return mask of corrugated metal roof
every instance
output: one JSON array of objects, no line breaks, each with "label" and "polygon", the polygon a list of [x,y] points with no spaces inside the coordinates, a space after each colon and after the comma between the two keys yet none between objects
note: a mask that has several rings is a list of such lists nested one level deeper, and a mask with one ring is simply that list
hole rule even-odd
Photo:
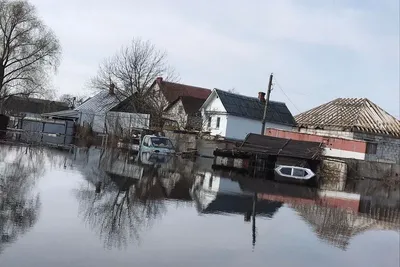
[{"label": "corrugated metal roof", "polygon": [[343,130],[356,131],[391,135],[400,137],[400,121],[366,98],[339,98],[332,101],[295,116],[296,121],[299,127],[320,128],[328,127],[339,128]]},{"label": "corrugated metal roof", "polygon": [[[265,104],[255,97],[250,97],[237,94],[230,93],[219,89],[215,89],[215,90],[227,112],[229,114],[237,116],[261,121],[263,118]],[[295,120],[285,103],[270,101],[268,107],[266,121],[272,123],[283,124],[292,126],[296,125]]]},{"label": "corrugated metal roof", "polygon": [[111,94],[107,91],[102,91],[97,94],[76,108],[75,110],[82,112],[98,113],[102,113],[106,112],[110,110],[121,102],[126,99],[126,97],[121,95],[116,92],[115,94]]},{"label": "corrugated metal roof", "polygon": [[321,156],[322,152],[322,144],[318,142],[301,141],[289,139],[281,138],[274,137],[250,133],[243,142],[239,150],[256,152],[269,154],[274,155],[278,155],[282,157],[289,157],[305,159],[317,159]]},{"label": "corrugated metal roof", "polygon": [[63,117],[78,118],[79,116],[79,115],[78,111],[74,110],[63,110],[65,111],[61,111],[48,113],[40,114],[44,117]]}]

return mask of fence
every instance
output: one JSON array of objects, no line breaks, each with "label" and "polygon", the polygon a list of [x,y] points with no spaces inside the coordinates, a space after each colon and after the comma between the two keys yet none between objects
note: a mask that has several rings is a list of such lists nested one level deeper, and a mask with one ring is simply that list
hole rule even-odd
[{"label": "fence", "polygon": [[93,113],[84,111],[79,113],[79,121],[81,126],[90,126],[93,132],[105,134],[119,135],[121,136],[128,133],[128,134],[134,129],[148,129],[150,124],[150,115],[148,114],[131,113],[121,112]]},{"label": "fence", "polygon": [[14,132],[19,140],[26,142],[35,143],[44,143],[62,145],[68,145],[73,143],[73,139],[75,131],[74,122],[70,121],[54,120],[43,120],[31,118],[22,118],[18,120],[17,128]]}]

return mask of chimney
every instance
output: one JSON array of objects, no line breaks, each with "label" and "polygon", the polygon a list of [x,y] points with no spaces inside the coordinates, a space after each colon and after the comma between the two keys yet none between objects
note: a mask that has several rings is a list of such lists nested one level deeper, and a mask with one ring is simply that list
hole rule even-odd
[{"label": "chimney", "polygon": [[163,80],[163,78],[161,77],[157,77],[156,79],[157,83],[161,83]]},{"label": "chimney", "polygon": [[115,87],[114,83],[110,83],[109,89],[109,93],[110,95],[114,95],[116,93],[114,91]]},{"label": "chimney", "polygon": [[258,97],[259,101],[264,102],[266,101],[265,98],[266,93],[262,92],[258,92]]}]

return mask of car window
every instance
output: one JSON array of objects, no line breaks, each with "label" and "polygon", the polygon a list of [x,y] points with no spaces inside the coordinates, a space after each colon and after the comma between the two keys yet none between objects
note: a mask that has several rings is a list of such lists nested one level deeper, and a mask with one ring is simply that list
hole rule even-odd
[{"label": "car window", "polygon": [[145,137],[143,143],[144,146],[148,147],[149,146],[148,141],[149,138],[147,137]]},{"label": "car window", "polygon": [[167,138],[155,137],[151,137],[151,142],[154,147],[159,148],[173,148],[172,142]]}]

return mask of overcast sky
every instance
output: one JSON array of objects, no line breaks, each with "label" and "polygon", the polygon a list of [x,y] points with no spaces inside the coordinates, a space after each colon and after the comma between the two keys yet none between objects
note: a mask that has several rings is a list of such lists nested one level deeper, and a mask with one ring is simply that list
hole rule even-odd
[{"label": "overcast sky", "polygon": [[[44,0],[31,0],[46,24],[54,30],[61,42],[63,49],[63,60],[53,83],[59,93],[90,94],[86,85],[91,76],[95,75],[99,64],[103,59],[112,55],[123,45],[127,45],[134,36],[148,39],[159,48],[168,51],[169,63],[177,69],[182,83],[209,88],[233,89],[245,95],[256,96],[258,91],[266,91],[269,74],[273,72],[277,81],[270,99],[286,102],[291,111],[296,114],[338,97],[367,97],[396,117],[400,117],[399,70],[399,0],[269,0],[227,1],[147,0],[143,1],[129,0],[70,0],[66,1]],[[294,105],[290,102],[281,89],[285,92]]]}]

